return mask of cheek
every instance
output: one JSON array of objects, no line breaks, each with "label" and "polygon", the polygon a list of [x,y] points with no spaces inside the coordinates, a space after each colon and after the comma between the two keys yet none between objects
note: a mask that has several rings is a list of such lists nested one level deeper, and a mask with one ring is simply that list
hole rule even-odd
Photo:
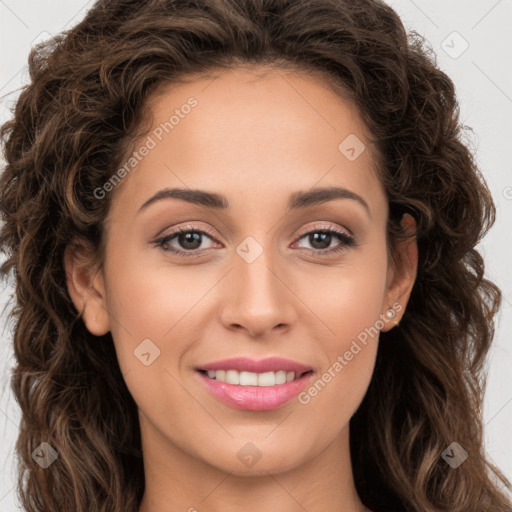
[{"label": "cheek", "polygon": [[[139,384],[146,387],[154,385],[162,376],[167,380],[165,374],[159,376],[152,371],[156,368],[161,374],[164,368],[174,375],[188,355],[204,337],[209,321],[215,314],[214,288],[225,272],[224,268],[213,269],[211,265],[182,265],[167,263],[164,256],[160,255],[156,258],[153,252],[159,249],[151,249],[147,251],[126,250],[122,253],[113,251],[106,271],[108,278],[108,308],[111,318],[111,330],[120,367],[125,375],[134,370],[130,375],[132,384],[142,369],[145,373],[146,382]],[[148,346],[151,360],[154,352],[157,356],[152,364],[146,368],[137,357],[143,346]],[[151,340],[155,347],[146,341]]]},{"label": "cheek", "polygon": [[144,339],[149,339],[163,352],[179,352],[183,329],[190,323],[195,311],[194,306],[208,290],[208,277],[198,277],[192,266],[184,268],[173,268],[161,264],[157,267],[152,267],[150,258],[144,253],[127,251],[121,256],[113,250],[107,271],[108,280],[108,309],[111,320],[111,330],[121,366],[131,367],[134,363],[134,352]]},{"label": "cheek", "polygon": [[297,295],[305,298],[304,302],[309,308],[306,314],[310,317],[316,317],[318,327],[317,334],[326,352],[332,355],[346,350],[350,345],[350,341],[376,324],[382,312],[384,295],[386,291],[387,269],[387,258],[384,244],[373,244],[349,255],[339,266],[311,266],[300,275],[296,271]]},{"label": "cheek", "polygon": [[[380,329],[383,325],[381,321],[382,303],[385,292],[387,263],[385,247],[375,247],[374,251],[360,252],[357,258],[347,259],[347,265],[336,269],[330,268],[328,272],[317,270],[308,279],[310,285],[308,299],[321,322],[315,322],[318,326],[315,336],[324,356],[322,367],[317,378],[300,398],[301,403],[310,408],[313,416],[319,414],[326,410],[332,410],[334,424],[339,425],[348,421],[355,411],[363,398],[372,377],[378,345]],[[306,293],[306,287],[302,293]]]},{"label": "cheek", "polygon": [[323,428],[330,429],[330,435],[334,436],[338,427],[348,423],[363,399],[372,378],[379,341],[380,325],[379,321],[381,298],[375,297],[376,291],[371,285],[364,289],[357,285],[350,286],[347,282],[346,293],[338,293],[336,304],[327,304],[324,313],[324,322],[329,325],[331,331],[318,338],[317,345],[322,352],[323,364],[314,381],[299,397],[299,402],[307,407],[311,418],[324,416],[329,410],[329,420]]},{"label": "cheek", "polygon": [[173,411],[178,410],[185,412],[190,405],[190,396],[175,381],[182,379],[177,367],[190,349],[201,328],[198,316],[201,310],[200,300],[216,280],[198,275],[191,266],[186,269],[161,265],[155,268],[143,263],[143,258],[125,253],[121,260],[113,257],[110,265],[108,309],[112,319],[112,334],[119,364],[129,391],[139,408],[148,418],[156,418],[165,423],[171,431],[179,431],[179,421]]}]

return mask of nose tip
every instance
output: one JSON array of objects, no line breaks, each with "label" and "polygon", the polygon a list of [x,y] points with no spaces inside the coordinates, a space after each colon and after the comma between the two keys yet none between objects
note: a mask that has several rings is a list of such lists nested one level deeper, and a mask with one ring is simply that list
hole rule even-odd
[{"label": "nose tip", "polygon": [[226,328],[233,329],[245,329],[250,337],[254,338],[263,336],[267,332],[277,329],[282,330],[293,323],[296,316],[291,299],[292,294],[283,283],[284,276],[278,278],[276,274],[266,263],[265,258],[259,258],[251,264],[241,260],[226,284],[229,289],[222,307],[221,319]]},{"label": "nose tip", "polygon": [[273,329],[272,327],[268,328],[267,327],[263,327],[259,329],[253,328],[249,322],[247,322],[243,325],[239,324],[234,324],[233,326],[240,330],[246,331],[248,337],[252,339],[264,338],[267,333],[271,332],[275,329],[285,325],[283,324],[276,325]]}]

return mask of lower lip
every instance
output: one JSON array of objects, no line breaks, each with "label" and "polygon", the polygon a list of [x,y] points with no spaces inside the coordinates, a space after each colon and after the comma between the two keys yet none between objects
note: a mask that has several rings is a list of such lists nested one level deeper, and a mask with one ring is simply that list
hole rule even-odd
[{"label": "lower lip", "polygon": [[282,406],[287,403],[299,394],[306,387],[312,376],[313,372],[308,373],[297,379],[286,383],[272,386],[243,386],[230,384],[212,379],[206,375],[198,371],[198,373],[206,387],[211,393],[224,402],[231,406],[241,409],[256,411],[272,410]]}]

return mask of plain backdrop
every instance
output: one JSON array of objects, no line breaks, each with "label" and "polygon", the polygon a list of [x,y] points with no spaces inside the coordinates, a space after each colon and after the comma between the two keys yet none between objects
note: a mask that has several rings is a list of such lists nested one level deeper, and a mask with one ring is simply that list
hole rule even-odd
[{"label": "plain backdrop", "polygon": [[[461,121],[473,130],[469,135],[478,155],[478,162],[494,197],[497,207],[497,222],[480,246],[486,260],[486,272],[502,289],[504,298],[502,308],[498,317],[495,341],[489,360],[489,376],[484,412],[486,448],[491,458],[512,480],[512,445],[510,434],[512,422],[512,277],[510,266],[512,259],[512,128],[512,61],[510,54],[512,47],[512,0],[397,0],[388,2],[400,15],[407,29],[414,29],[427,39],[437,55],[439,65],[455,82],[461,110]],[[5,121],[22,85],[28,82],[27,57],[32,45],[78,23],[93,3],[82,0],[0,0],[0,124]],[[10,327],[2,316],[0,325],[0,511],[5,512],[20,510],[14,491],[15,462],[13,450],[18,431],[19,411],[10,389],[10,370],[13,364],[12,340]],[[0,309],[4,305],[13,289],[0,289]]]}]

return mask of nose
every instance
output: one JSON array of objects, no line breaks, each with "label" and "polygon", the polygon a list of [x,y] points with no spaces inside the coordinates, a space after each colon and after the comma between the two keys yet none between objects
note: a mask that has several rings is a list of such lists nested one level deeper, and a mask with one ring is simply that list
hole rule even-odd
[{"label": "nose", "polygon": [[230,330],[244,330],[251,338],[263,337],[279,329],[283,331],[294,323],[298,316],[296,308],[297,298],[287,282],[287,273],[269,259],[264,252],[254,261],[249,263],[238,257],[235,258],[234,267],[225,282],[223,291],[225,299],[223,300],[220,314],[223,325]]}]

